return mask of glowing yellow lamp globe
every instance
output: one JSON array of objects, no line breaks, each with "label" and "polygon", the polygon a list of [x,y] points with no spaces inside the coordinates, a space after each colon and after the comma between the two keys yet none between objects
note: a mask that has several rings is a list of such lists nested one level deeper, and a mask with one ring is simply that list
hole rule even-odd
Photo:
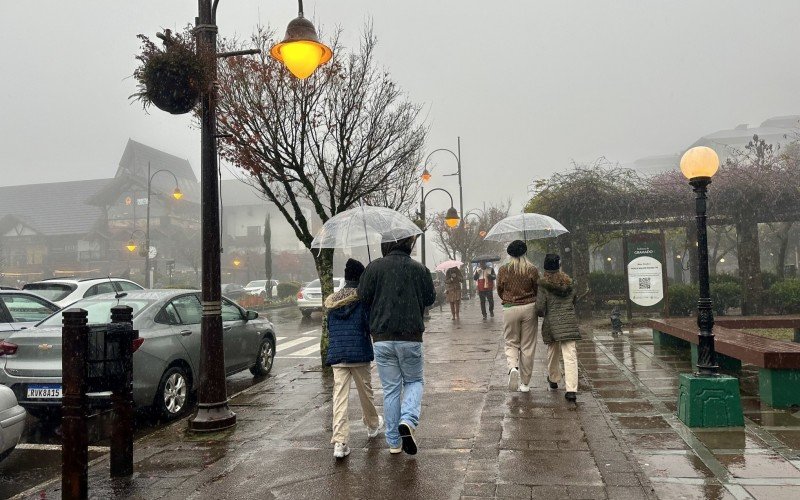
[{"label": "glowing yellow lamp globe", "polygon": [[127,248],[129,252],[135,252],[137,248],[137,247],[136,243],[132,240],[131,240],[127,243],[126,248]]},{"label": "glowing yellow lamp globe", "polygon": [[445,216],[445,222],[448,227],[452,228],[456,227],[459,223],[460,219],[458,213],[454,207],[451,207],[447,212]]},{"label": "glowing yellow lamp globe", "polygon": [[240,265],[241,261],[238,259],[234,259],[233,262],[234,266],[238,267]]},{"label": "glowing yellow lamp globe", "polygon": [[427,183],[431,178],[432,177],[430,173],[427,169],[425,169],[422,174],[421,179],[422,177],[423,182]]},{"label": "glowing yellow lamp globe", "polygon": [[289,23],[284,40],[271,48],[270,53],[276,60],[281,61],[292,74],[299,79],[305,79],[312,75],[318,66],[327,62],[332,58],[332,50],[327,46],[320,42],[313,24],[301,15]]},{"label": "glowing yellow lamp globe", "polygon": [[711,178],[717,171],[719,167],[719,158],[717,154],[713,149],[703,146],[690,148],[682,157],[680,163],[680,167],[683,174],[687,179],[704,178]]}]

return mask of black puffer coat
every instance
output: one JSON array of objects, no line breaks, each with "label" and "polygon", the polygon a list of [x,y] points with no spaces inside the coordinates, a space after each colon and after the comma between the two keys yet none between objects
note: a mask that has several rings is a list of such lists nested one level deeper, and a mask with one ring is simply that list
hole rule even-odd
[{"label": "black puffer coat", "polygon": [[536,305],[536,314],[544,318],[541,332],[544,343],[549,344],[555,341],[581,340],[575,308],[575,297],[571,278],[563,272],[544,272],[539,281],[539,290]]}]

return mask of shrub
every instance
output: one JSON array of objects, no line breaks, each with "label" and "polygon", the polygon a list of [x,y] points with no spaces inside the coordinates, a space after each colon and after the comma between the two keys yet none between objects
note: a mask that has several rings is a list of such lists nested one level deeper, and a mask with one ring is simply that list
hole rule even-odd
[{"label": "shrub", "polygon": [[737,276],[732,274],[724,273],[719,273],[710,276],[710,281],[709,279],[711,285],[724,283],[727,284],[731,284],[741,285],[741,279]]},{"label": "shrub", "polygon": [[779,312],[792,314],[800,312],[800,279],[791,279],[780,281],[773,284],[769,291],[769,297],[770,301]]},{"label": "shrub", "polygon": [[715,313],[723,316],[729,308],[741,307],[741,287],[737,282],[724,281],[722,282],[711,283],[710,291]]},{"label": "shrub", "polygon": [[610,298],[617,296],[625,296],[626,290],[625,275],[617,273],[593,272],[589,274],[589,287],[593,303],[597,307],[601,306]]},{"label": "shrub", "polygon": [[761,271],[762,279],[763,290],[770,290],[774,284],[775,284],[779,281],[776,273],[768,271]]},{"label": "shrub", "polygon": [[669,302],[669,312],[671,316],[690,316],[694,310],[696,310],[699,294],[698,290],[695,286],[686,284],[670,285],[668,292]]},{"label": "shrub", "polygon": [[301,283],[293,281],[288,282],[282,282],[277,285],[277,298],[281,299],[294,296],[298,293],[302,285]]}]

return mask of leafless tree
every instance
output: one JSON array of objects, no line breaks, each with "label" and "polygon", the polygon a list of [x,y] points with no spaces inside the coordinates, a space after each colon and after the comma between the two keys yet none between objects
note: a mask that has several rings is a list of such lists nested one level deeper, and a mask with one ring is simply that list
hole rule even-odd
[{"label": "leafless tree", "polygon": [[[407,211],[416,192],[416,170],[419,165],[427,131],[421,116],[421,106],[409,101],[387,71],[378,66],[375,53],[376,41],[371,25],[367,24],[358,47],[350,52],[339,44],[337,34],[330,42],[335,57],[306,80],[298,81],[268,55],[275,33],[265,28],[259,28],[245,46],[261,48],[261,56],[228,58],[221,63],[219,74],[219,133],[229,135],[221,149],[224,157],[243,170],[245,178],[279,209],[301,242],[310,250],[314,232],[306,210],[310,206],[321,222],[362,202]],[[323,298],[332,293],[333,249],[312,252],[322,285]],[[239,49],[245,45],[233,41],[223,43],[225,51]],[[324,330],[321,345],[323,360],[327,351],[327,334]]]}]

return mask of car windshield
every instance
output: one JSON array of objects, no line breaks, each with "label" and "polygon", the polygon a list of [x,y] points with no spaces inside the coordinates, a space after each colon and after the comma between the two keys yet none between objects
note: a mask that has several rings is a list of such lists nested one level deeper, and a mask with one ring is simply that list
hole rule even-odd
[{"label": "car windshield", "polygon": [[[103,299],[89,299],[81,300],[72,305],[70,309],[74,307],[85,309],[88,313],[88,324],[95,324],[110,323],[110,318],[111,308],[117,305],[126,305],[132,308],[134,317],[150,304],[154,302],[153,300],[139,299],[122,299],[118,300],[112,297]],[[54,314],[36,325],[38,327],[50,327],[62,325],[62,310]]]},{"label": "car windshield", "polygon": [[[320,288],[321,286],[320,281],[321,280],[317,279],[308,284],[306,288]],[[334,288],[341,286],[341,279],[337,279],[333,278],[333,284]]]},{"label": "car windshield", "polygon": [[246,287],[250,288],[251,287],[265,287],[266,285],[266,280],[255,280],[257,281],[252,281],[247,284]]},{"label": "car windshield", "polygon": [[34,283],[30,284],[27,284],[22,288],[32,292],[51,301],[58,301],[63,299],[66,297],[77,287],[73,285],[52,283]]}]

